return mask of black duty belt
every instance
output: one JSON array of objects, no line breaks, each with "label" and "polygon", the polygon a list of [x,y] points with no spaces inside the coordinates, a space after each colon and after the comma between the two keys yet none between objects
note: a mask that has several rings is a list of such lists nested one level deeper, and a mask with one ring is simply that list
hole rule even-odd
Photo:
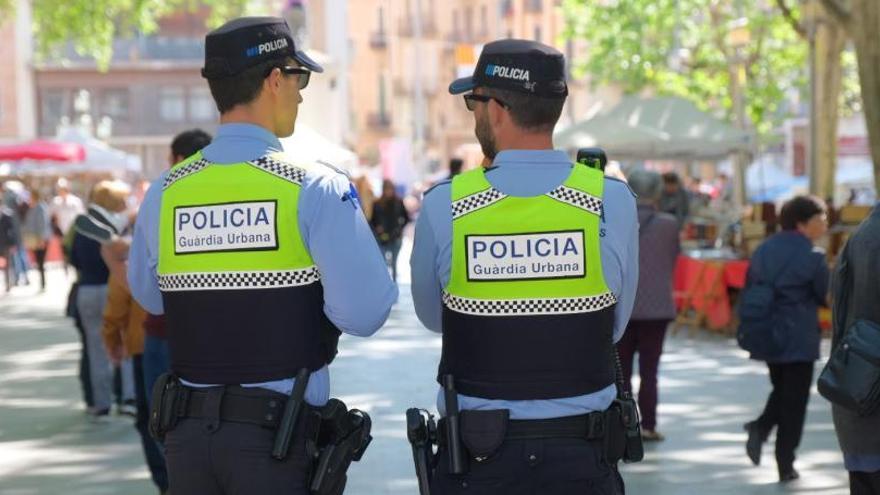
[{"label": "black duty belt", "polygon": [[207,419],[218,419],[222,421],[252,424],[271,429],[277,429],[287,399],[287,395],[258,388],[248,388],[231,386],[203,388],[183,387],[187,394],[177,415],[182,418]]},{"label": "black duty belt", "polygon": [[[531,420],[508,420],[504,440],[548,439],[553,438],[572,438],[588,440],[598,440],[604,438],[606,433],[606,414],[602,412],[593,412],[588,414],[559,418]],[[438,425],[440,432],[438,436],[441,443],[445,443],[445,436],[446,423],[445,418],[441,418]]]},{"label": "black duty belt", "polygon": [[515,440],[524,439],[557,438],[575,438],[593,440],[604,438],[606,420],[604,412],[594,412],[589,414],[570,417],[535,420],[509,420],[506,438]]}]

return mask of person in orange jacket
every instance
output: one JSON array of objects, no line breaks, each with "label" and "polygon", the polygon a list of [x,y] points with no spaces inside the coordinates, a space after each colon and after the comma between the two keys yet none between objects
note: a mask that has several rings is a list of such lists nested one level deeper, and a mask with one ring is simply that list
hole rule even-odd
[{"label": "person in orange jacket", "polygon": [[148,431],[149,411],[143,371],[144,333],[144,323],[148,314],[132,297],[126,281],[126,263],[128,252],[128,243],[124,240],[117,240],[102,245],[102,256],[107,264],[110,272],[108,284],[108,298],[104,309],[102,333],[105,347],[111,360],[114,364],[121,362],[123,358],[130,357],[133,363],[136,395],[136,406],[137,410],[135,427],[140,436],[147,464],[153,481],[163,494],[168,491],[168,480],[164,457]]}]

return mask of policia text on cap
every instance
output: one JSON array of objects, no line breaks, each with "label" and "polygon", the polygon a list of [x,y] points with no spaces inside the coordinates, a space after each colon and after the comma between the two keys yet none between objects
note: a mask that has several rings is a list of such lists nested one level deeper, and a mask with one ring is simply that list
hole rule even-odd
[{"label": "policia text on cap", "polygon": [[368,337],[384,324],[397,293],[347,176],[328,165],[298,160],[294,149],[285,154],[278,139],[293,134],[298,106],[311,75],[323,69],[295,46],[286,22],[277,18],[242,18],[230,22],[207,35],[204,74],[222,117],[214,142],[174,167],[150,187],[139,213],[129,262],[129,280],[133,296],[152,314],[166,314],[172,373],[161,378],[154,390],[150,429],[165,444],[172,493],[208,495],[257,494],[341,494],[348,465],[362,455],[370,440],[370,417],[329,397],[328,366],[335,356],[339,332]]},{"label": "policia text on cap", "polygon": [[623,494],[623,483],[616,469],[619,459],[640,460],[641,454],[637,411],[630,397],[617,394],[614,344],[622,335],[630,316],[638,280],[638,231],[635,198],[625,183],[604,177],[600,169],[572,164],[565,152],[552,150],[552,133],[567,95],[563,55],[551,47],[525,40],[502,40],[485,45],[473,76],[453,81],[449,92],[462,95],[475,118],[475,134],[490,165],[458,175],[427,192],[417,224],[411,264],[413,297],[418,317],[430,329],[442,333],[442,354],[437,378],[442,386],[438,399],[439,424],[419,409],[408,410],[407,422],[421,494],[487,493],[513,495]]}]

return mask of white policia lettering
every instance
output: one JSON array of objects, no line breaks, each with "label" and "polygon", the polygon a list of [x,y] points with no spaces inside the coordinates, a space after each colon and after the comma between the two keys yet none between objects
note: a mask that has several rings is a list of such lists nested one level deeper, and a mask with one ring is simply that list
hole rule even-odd
[{"label": "white policia lettering", "polygon": [[258,49],[258,53],[261,55],[265,53],[269,53],[274,51],[288,47],[288,43],[286,38],[281,38],[265,43],[259,45]]},{"label": "white policia lettering", "polygon": [[492,76],[495,76],[526,81],[530,81],[530,71],[528,70],[517,68],[512,68],[503,66],[495,65],[492,72]]},{"label": "white policia lettering", "polygon": [[276,234],[276,203],[272,201],[249,202],[215,205],[199,205],[180,207],[175,210],[174,228],[176,252],[181,253],[259,249],[273,249],[277,247]]},{"label": "white policia lettering", "polygon": [[527,234],[478,235],[468,236],[467,245],[467,257],[468,275],[471,280],[497,280],[582,277],[586,272],[586,258],[584,250],[584,231],[568,231]]}]

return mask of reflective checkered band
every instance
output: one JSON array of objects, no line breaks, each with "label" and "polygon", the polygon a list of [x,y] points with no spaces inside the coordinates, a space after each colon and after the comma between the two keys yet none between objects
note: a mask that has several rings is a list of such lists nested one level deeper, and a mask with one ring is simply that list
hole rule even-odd
[{"label": "reflective checkered band", "polygon": [[568,298],[528,299],[492,300],[465,298],[452,295],[446,292],[443,293],[443,302],[450,310],[471,315],[484,316],[548,315],[588,313],[603,310],[616,304],[617,300],[614,294],[610,292],[595,296]]},{"label": "reflective checkered band", "polygon": [[212,272],[181,273],[159,276],[159,289],[166,292],[181,291],[256,289],[269,289],[302,286],[320,281],[320,273],[315,265],[306,269],[271,271]]},{"label": "reflective checkered band", "polygon": [[551,191],[546,195],[556,200],[579,208],[601,216],[602,199],[589,194],[585,192],[562,185]]},{"label": "reflective checkered band", "polygon": [[210,165],[210,162],[202,158],[186,165],[175,168],[166,176],[163,186],[163,190],[166,189],[179,180],[195,173]]},{"label": "reflective checkered band", "polygon": [[452,203],[452,213],[453,219],[455,219],[493,204],[507,197],[508,196],[494,188],[491,188],[462,198]]},{"label": "reflective checkered band", "polygon": [[280,161],[268,156],[266,156],[247,162],[253,166],[259,168],[280,178],[298,185],[302,185],[306,172],[304,169],[282,161]]}]

